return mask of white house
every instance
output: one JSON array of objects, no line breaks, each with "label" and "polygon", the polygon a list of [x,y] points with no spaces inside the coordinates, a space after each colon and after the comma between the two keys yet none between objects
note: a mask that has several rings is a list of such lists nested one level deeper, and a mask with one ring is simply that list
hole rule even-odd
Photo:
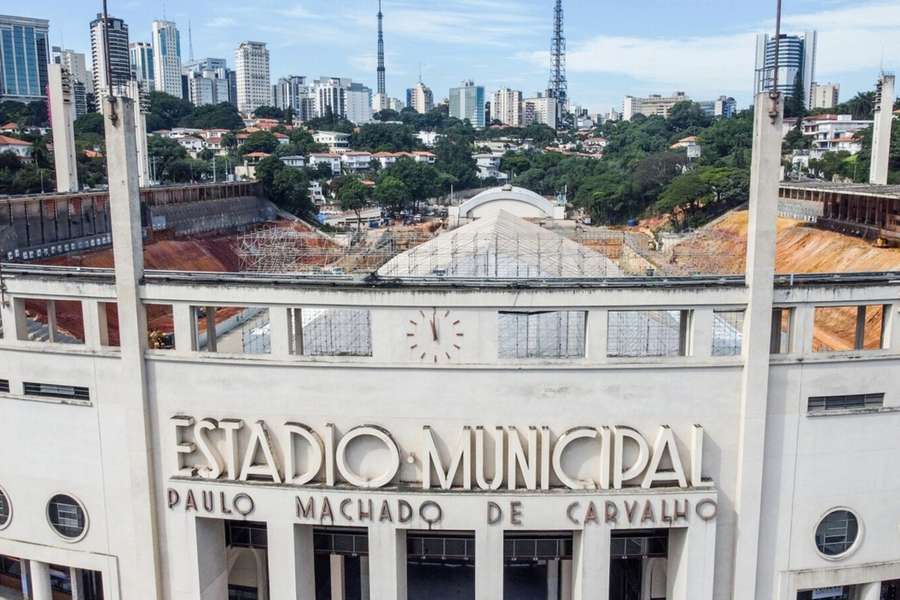
[{"label": "white house", "polygon": [[33,148],[32,144],[26,141],[4,135],[0,135],[0,154],[9,152],[15,155],[21,160],[25,162],[31,162],[33,159]]}]

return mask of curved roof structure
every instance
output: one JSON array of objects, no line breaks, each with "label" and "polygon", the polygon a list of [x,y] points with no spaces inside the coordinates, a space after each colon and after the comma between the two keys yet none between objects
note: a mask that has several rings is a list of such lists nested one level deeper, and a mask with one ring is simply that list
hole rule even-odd
[{"label": "curved roof structure", "polygon": [[[478,194],[459,206],[459,219],[478,218],[486,214],[484,209],[490,205],[496,204],[496,209],[502,209],[517,215],[525,217],[541,217],[554,218],[554,203],[534,192],[524,188],[508,185],[490,189]],[[521,207],[516,207],[517,203]]]},{"label": "curved roof structure", "polygon": [[617,277],[623,275],[618,266],[605,255],[503,210],[498,211],[454,230],[444,233],[393,258],[378,269],[378,275],[385,277],[415,278],[420,277],[511,279],[583,278],[588,277]]}]

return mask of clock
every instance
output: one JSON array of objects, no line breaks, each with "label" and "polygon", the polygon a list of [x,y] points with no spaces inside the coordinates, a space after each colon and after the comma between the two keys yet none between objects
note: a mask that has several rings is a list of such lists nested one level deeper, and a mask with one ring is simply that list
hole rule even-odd
[{"label": "clock", "polygon": [[449,310],[433,308],[420,310],[408,320],[406,338],[410,352],[415,360],[432,363],[451,360],[459,356],[464,338],[461,320]]}]

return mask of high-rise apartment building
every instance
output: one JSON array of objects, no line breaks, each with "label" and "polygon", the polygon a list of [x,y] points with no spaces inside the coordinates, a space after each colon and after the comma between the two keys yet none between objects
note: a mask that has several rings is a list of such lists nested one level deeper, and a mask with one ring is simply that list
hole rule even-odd
[{"label": "high-rise apartment building", "polygon": [[684,92],[676,91],[670,96],[664,96],[657,94],[652,94],[645,98],[630,96],[625,96],[623,103],[623,119],[629,121],[636,115],[668,117],[669,112],[674,105],[681,102],[690,101],[690,99]]},{"label": "high-rise apartment building", "polygon": [[508,88],[504,88],[495,92],[493,96],[493,101],[491,105],[491,119],[500,121],[505,125],[519,128],[522,124],[522,92],[517,90],[512,90]]},{"label": "high-rise apartment building", "polygon": [[776,46],[778,47],[778,62],[777,85],[778,91],[787,96],[793,95],[797,78],[801,82],[804,93],[804,98],[807,108],[812,107],[812,88],[815,77],[817,34],[814,30],[796,35],[782,34],[778,40],[766,34],[758,34],[756,44],[756,59],[754,93],[772,90],[775,85],[775,68]]},{"label": "high-rise apartment building", "polygon": [[295,120],[306,121],[316,117],[315,94],[313,88],[307,84],[306,77],[292,75],[287,77],[280,78],[273,88],[274,105],[281,110],[291,109]]},{"label": "high-rise apartment building", "polygon": [[839,84],[834,84],[830,83],[824,84],[818,84],[814,83],[812,90],[811,108],[815,109],[819,108],[824,109],[829,109],[839,104],[839,96],[840,88]]},{"label": "high-rise apartment building", "polygon": [[731,118],[737,113],[737,103],[734,98],[722,95],[715,100],[707,101],[698,101],[697,103],[706,115],[713,117]]},{"label": "high-rise apartment building", "polygon": [[434,99],[432,90],[420,81],[412,88],[407,89],[407,94],[406,102],[407,106],[415,110],[420,113],[427,113],[434,109]]},{"label": "high-rise apartment building", "polygon": [[121,19],[108,16],[108,26],[104,27],[103,14],[98,14],[96,19],[90,22],[93,85],[95,97],[103,94],[107,89],[107,66],[104,50],[104,37],[108,32],[109,73],[112,85],[118,87],[125,86],[131,77],[131,64],[129,52],[129,32],[128,25]]},{"label": "high-rise apartment building", "polygon": [[450,88],[449,99],[449,113],[451,117],[463,120],[469,120],[474,128],[485,128],[485,91],[483,86],[476,86],[473,81],[469,80],[463,82],[460,87]]},{"label": "high-rise apartment building", "polygon": [[175,23],[170,21],[156,20],[152,24],[152,38],[154,78],[155,89],[179,98],[183,97],[180,34]]},{"label": "high-rise apartment building", "polygon": [[223,58],[205,58],[198,61],[190,62],[183,67],[183,73],[185,80],[188,99],[196,106],[224,103],[235,103],[231,90],[231,81],[234,72],[227,68],[227,61]]},{"label": "high-rise apartment building", "polygon": [[144,42],[133,42],[129,44],[129,51],[132,75],[133,79],[139,82],[149,91],[155,90],[155,76],[153,47],[150,43]]},{"label": "high-rise apartment building", "polygon": [[237,84],[237,102],[238,110],[244,113],[251,113],[261,106],[271,106],[273,102],[270,74],[270,54],[264,42],[245,41],[235,50],[235,68]]},{"label": "high-rise apartment building", "polygon": [[53,47],[52,52],[53,62],[61,64],[74,80],[84,84],[87,92],[93,92],[91,74],[87,67],[87,63],[85,54],[69,49],[63,49],[59,47]]},{"label": "high-rise apartment building", "polygon": [[23,102],[45,99],[48,81],[48,73],[47,66],[50,61],[50,49],[48,41],[49,20],[0,15],[0,100],[11,100]]},{"label": "high-rise apartment building", "polygon": [[356,82],[351,82],[346,91],[346,112],[344,116],[353,123],[358,124],[364,124],[372,121],[372,90],[363,84]]},{"label": "high-rise apartment building", "polygon": [[525,99],[523,102],[523,120],[522,125],[527,126],[533,124],[543,124],[556,130],[558,124],[560,105],[556,98],[538,93],[536,97]]},{"label": "high-rise apartment building", "polygon": [[314,97],[316,116],[321,117],[332,115],[345,118],[353,123],[362,124],[372,121],[372,90],[360,83],[354,82],[349,78],[329,77],[322,77],[315,81],[310,86]]},{"label": "high-rise apartment building", "polygon": [[86,67],[86,59],[84,54],[68,49],[63,49],[55,45],[51,49],[51,64],[59,64],[62,70],[61,77],[66,88],[66,105],[73,109],[73,120],[87,113],[88,109],[87,94],[89,85],[91,85],[89,72]]}]

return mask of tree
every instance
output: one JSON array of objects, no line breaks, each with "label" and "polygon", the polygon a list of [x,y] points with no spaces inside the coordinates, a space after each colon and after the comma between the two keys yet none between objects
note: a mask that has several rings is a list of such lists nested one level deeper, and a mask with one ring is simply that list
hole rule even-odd
[{"label": "tree", "polygon": [[358,178],[347,178],[340,186],[337,191],[337,196],[342,210],[347,211],[352,211],[356,214],[357,220],[357,229],[361,232],[361,212],[368,204],[369,190]]},{"label": "tree", "polygon": [[204,105],[193,108],[192,113],[180,119],[179,126],[206,129],[220,129],[237,130],[244,127],[244,123],[235,106],[226,102],[213,105]]},{"label": "tree", "polygon": [[104,127],[104,119],[102,114],[98,113],[89,112],[77,118],[74,123],[74,132],[76,137],[81,137],[87,134],[94,134],[100,136],[104,136],[105,132]]},{"label": "tree", "polygon": [[271,199],[281,208],[297,216],[311,215],[315,212],[314,207],[309,198],[309,179],[303,171],[282,166],[276,173],[272,185],[273,194]]},{"label": "tree", "polygon": [[375,152],[385,151],[390,152],[411,151],[419,147],[419,143],[412,129],[406,125],[389,123],[370,123],[364,125],[351,135],[350,144],[353,149]]},{"label": "tree", "polygon": [[239,148],[239,154],[244,155],[253,152],[258,152],[273,153],[279,145],[279,141],[271,132],[265,131],[257,131],[250,134]]},{"label": "tree", "polygon": [[400,113],[392,109],[384,109],[372,115],[374,120],[381,121],[400,121],[401,117]]},{"label": "tree", "polygon": [[388,209],[395,212],[399,212],[405,208],[408,203],[409,193],[406,186],[403,181],[396,177],[391,175],[387,175],[379,180],[376,186],[374,196],[377,203],[384,208]]},{"label": "tree", "polygon": [[169,95],[163,92],[155,91],[149,93],[149,111],[147,115],[147,125],[148,131],[156,131],[162,129],[170,129],[176,126],[185,117],[192,116],[194,108],[189,101]]},{"label": "tree", "polygon": [[417,162],[410,158],[401,158],[381,173],[380,181],[389,177],[398,179],[404,185],[409,199],[417,210],[419,203],[435,196],[440,192],[440,174],[434,166],[424,163]]},{"label": "tree", "polygon": [[459,188],[466,188],[478,186],[477,169],[477,164],[471,153],[471,142],[464,135],[454,134],[449,134],[439,141],[435,148],[436,161],[435,166],[438,170],[452,176]]},{"label": "tree", "polygon": [[253,116],[257,118],[263,118],[278,119],[280,120],[284,118],[284,111],[273,106],[260,106],[254,110]]},{"label": "tree", "polygon": [[798,72],[795,77],[791,93],[785,98],[784,107],[784,116],[788,118],[802,118],[807,115],[806,95],[801,74]]},{"label": "tree", "polygon": [[708,196],[710,192],[710,188],[700,175],[693,172],[687,172],[675,178],[660,195],[655,205],[657,211],[671,214],[675,223],[681,228],[685,226],[693,212],[698,209],[701,204]]}]

